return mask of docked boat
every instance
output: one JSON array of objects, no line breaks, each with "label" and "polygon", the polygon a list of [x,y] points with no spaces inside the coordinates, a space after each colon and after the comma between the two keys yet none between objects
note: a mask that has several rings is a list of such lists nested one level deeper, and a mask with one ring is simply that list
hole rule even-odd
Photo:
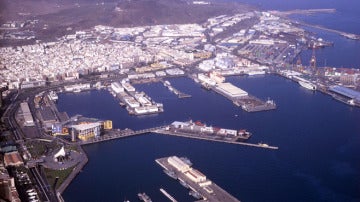
[{"label": "docked boat", "polygon": [[316,85],[310,82],[304,81],[298,81],[299,84],[303,87],[310,90],[316,90]]},{"label": "docked boat", "polygon": [[55,91],[50,91],[48,96],[50,100],[51,100],[55,102],[58,100],[58,96]]},{"label": "docked boat", "polygon": [[268,146],[269,148],[269,145],[265,143],[258,143],[259,146],[267,148]]},{"label": "docked boat", "polygon": [[164,173],[168,175],[170,177],[176,180],[177,178],[178,180],[177,176],[174,171],[168,170],[164,170]]},{"label": "docked boat", "polygon": [[201,199],[202,198],[201,194],[200,194],[197,192],[192,190],[189,192],[189,196],[190,195],[197,199]]},{"label": "docked boat", "polygon": [[184,181],[183,180],[179,180],[180,184],[184,187],[188,189],[190,188],[188,184]]},{"label": "docked boat", "polygon": [[145,193],[138,193],[138,197],[141,201],[148,202],[152,202],[151,198]]}]

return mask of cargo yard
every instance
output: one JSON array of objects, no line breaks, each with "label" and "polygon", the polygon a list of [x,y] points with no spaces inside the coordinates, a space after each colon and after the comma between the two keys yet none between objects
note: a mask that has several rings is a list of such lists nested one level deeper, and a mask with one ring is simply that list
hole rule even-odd
[{"label": "cargo yard", "polygon": [[121,106],[125,106],[126,104],[126,108],[131,115],[144,115],[158,113],[163,112],[163,106],[161,103],[157,103],[154,101],[147,95],[143,92],[137,92],[135,88],[129,83],[124,80],[120,83],[116,82],[111,83],[111,85],[109,89],[113,96],[118,98],[120,100],[120,104]]},{"label": "cargo yard", "polygon": [[230,202],[234,201],[238,202],[239,200],[232,196],[216,184],[207,178],[204,174],[197,170],[191,167],[191,164],[176,156],[172,156],[170,157],[161,158],[155,160],[159,165],[167,171],[173,172],[174,178],[178,179],[180,183],[184,186],[188,187],[190,190],[189,194],[193,196],[198,200],[203,201],[223,201]]}]

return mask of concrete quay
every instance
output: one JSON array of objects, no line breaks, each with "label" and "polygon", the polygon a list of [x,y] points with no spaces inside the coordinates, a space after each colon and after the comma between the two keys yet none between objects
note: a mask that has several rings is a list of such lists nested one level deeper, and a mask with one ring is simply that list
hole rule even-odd
[{"label": "concrete quay", "polygon": [[175,136],[190,138],[204,140],[218,142],[234,144],[246,146],[255,147],[260,148],[277,150],[278,148],[278,147],[265,144],[261,143],[256,144],[241,142],[237,142],[236,140],[232,140],[220,139],[211,138],[208,136],[197,134],[191,134],[182,132],[178,132],[167,130],[163,128],[161,128],[150,132],[159,134]]},{"label": "concrete quay", "polygon": [[234,103],[234,105],[235,105],[242,108],[244,111],[249,112],[254,112],[271,110],[276,109],[276,104],[271,100],[265,101],[265,102],[251,95],[237,97],[233,97],[221,91],[219,88],[215,87],[211,87],[210,89],[211,89],[215,92],[225,97]]},{"label": "concrete quay", "polygon": [[[229,202],[239,202],[239,200],[234,197],[227,192],[216,184],[208,179],[207,179],[203,182],[196,182],[189,178],[187,174],[186,173],[188,172],[181,172],[176,168],[170,164],[168,160],[171,157],[166,157],[164,158],[156,159],[155,161],[162,167],[167,170],[173,171],[177,177],[179,179],[188,185],[191,190],[196,193],[198,193],[201,198],[201,201],[222,202],[224,201]],[[190,168],[189,170],[195,170],[191,168]],[[206,183],[206,185],[203,184]]]}]

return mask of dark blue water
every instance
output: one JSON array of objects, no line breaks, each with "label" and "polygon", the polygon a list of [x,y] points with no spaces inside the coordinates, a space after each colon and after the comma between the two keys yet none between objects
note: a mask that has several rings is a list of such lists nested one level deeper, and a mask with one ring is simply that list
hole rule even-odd
[{"label": "dark blue water", "polygon": [[237,129],[246,128],[255,134],[249,142],[257,143],[261,141],[281,147],[276,151],[262,149],[152,134],[102,143],[84,147],[90,160],[82,172],[63,194],[66,201],[121,201],[125,199],[136,201],[136,194],[141,191],[145,191],[156,201],[168,201],[159,191],[160,186],[164,188],[180,201],[192,201],[183,187],[163,173],[161,168],[153,161],[157,158],[172,155],[187,156],[192,160],[195,166],[211,179],[233,195],[243,201],[360,201],[360,135],[360,110],[335,101],[329,96],[319,93],[312,93],[300,87],[295,83],[274,75],[256,78],[238,77],[227,78],[230,82],[263,99],[270,97],[276,100],[279,107],[275,111],[255,113],[246,113],[218,94],[204,90],[187,78],[171,79],[171,83],[180,90],[194,96],[189,99],[178,99],[159,83],[139,85],[135,88],[144,91],[157,101],[164,103],[165,112],[154,116],[139,118],[127,115],[126,110],[120,107],[115,99],[107,91],[94,91],[78,94],[61,94],[58,105],[60,110],[69,112],[70,115],[81,114],[92,117],[113,119],[115,127],[136,129],[156,126],[176,120],[186,120],[190,117],[194,120],[202,120],[211,125]]}]

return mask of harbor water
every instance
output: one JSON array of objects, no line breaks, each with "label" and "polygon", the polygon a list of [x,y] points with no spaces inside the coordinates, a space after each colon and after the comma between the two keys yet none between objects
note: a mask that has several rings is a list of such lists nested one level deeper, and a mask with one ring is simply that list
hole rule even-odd
[{"label": "harbor water", "polygon": [[136,85],[137,89],[145,92],[156,101],[164,104],[165,112],[157,115],[138,117],[128,115],[126,110],[118,105],[117,100],[106,91],[93,91],[77,94],[59,94],[58,110],[67,111],[69,115],[82,114],[86,116],[114,120],[114,127],[138,129],[161,125],[177,120],[201,120],[210,125],[238,129],[245,128],[252,132],[253,136],[249,142],[257,143],[262,142],[280,147],[274,151],[228,144],[151,134],[86,146],[84,148],[89,157],[89,162],[78,176],[70,185],[63,195],[66,201],[120,201],[126,199],[134,201],[138,192],[145,192],[156,201],[168,200],[158,191],[162,186],[179,201],[192,201],[185,188],[162,172],[162,168],[155,163],[155,159],[171,155],[186,156],[194,163],[194,167],[200,170],[225,190],[242,201],[350,201],[359,200],[360,170],[360,157],[356,154],[360,153],[360,127],[358,123],[360,119],[360,110],[341,103],[324,94],[317,92],[313,93],[286,79],[275,75],[268,75],[261,77],[231,77],[226,80],[263,99],[270,97],[276,101],[278,108],[273,111],[254,113],[248,113],[235,106],[227,99],[211,91],[204,90],[188,78],[169,79],[173,86],[181,91],[192,95],[191,99],[179,99],[160,83]]}]

